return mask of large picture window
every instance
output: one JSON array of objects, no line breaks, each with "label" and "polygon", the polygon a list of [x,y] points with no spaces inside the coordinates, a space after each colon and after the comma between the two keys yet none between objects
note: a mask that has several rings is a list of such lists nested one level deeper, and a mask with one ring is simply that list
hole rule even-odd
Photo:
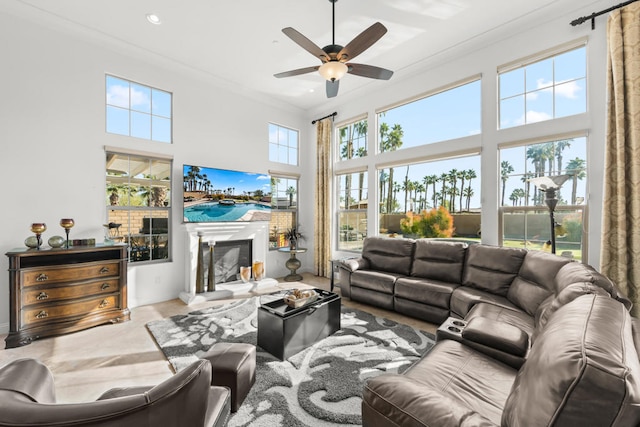
[{"label": "large picture window", "polygon": [[502,129],[586,112],[586,46],[581,47],[514,68],[508,67],[499,71],[499,125]]},{"label": "large picture window", "polygon": [[138,262],[164,260],[170,259],[171,178],[172,160],[112,152],[107,151],[106,156],[106,186],[105,199],[107,207],[107,217],[105,227],[105,242],[125,243],[129,245],[129,262]]},{"label": "large picture window", "polygon": [[481,133],[481,85],[478,79],[393,108],[378,113],[378,143],[380,152],[385,152],[428,144],[477,134]]},{"label": "large picture window", "polygon": [[558,202],[555,212],[557,253],[576,259],[583,259],[586,242],[583,238],[587,231],[584,216],[587,199],[587,138],[582,136],[503,148],[500,149],[500,195],[502,230],[501,238],[503,246],[517,246],[531,249],[548,250],[551,239],[551,228],[548,209],[545,203],[545,193],[530,180],[540,177],[563,177],[564,182],[556,192]]},{"label": "large picture window", "polygon": [[106,132],[168,143],[172,142],[172,97],[171,93],[113,76],[106,75]]},{"label": "large picture window", "polygon": [[362,249],[364,239],[367,235],[367,209],[368,205],[367,172],[362,171],[353,173],[341,174],[337,176],[338,186],[338,250],[354,251],[358,251]]}]

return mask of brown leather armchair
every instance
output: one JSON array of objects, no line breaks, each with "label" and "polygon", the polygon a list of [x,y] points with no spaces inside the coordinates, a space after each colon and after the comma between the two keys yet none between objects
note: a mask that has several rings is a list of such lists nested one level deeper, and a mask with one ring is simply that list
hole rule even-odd
[{"label": "brown leather armchair", "polygon": [[116,388],[108,391],[92,402],[69,404],[56,404],[53,376],[47,367],[38,360],[26,358],[13,361],[0,368],[0,426],[115,426],[119,427],[134,426],[138,427],[219,426],[226,425],[230,412],[230,390],[224,387],[211,386],[211,366],[208,360],[199,360],[158,385],[153,387]]}]

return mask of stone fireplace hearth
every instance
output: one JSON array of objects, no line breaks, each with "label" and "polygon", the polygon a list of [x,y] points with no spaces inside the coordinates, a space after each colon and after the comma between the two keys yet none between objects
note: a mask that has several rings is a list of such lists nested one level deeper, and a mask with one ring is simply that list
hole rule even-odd
[{"label": "stone fireplace hearth", "polygon": [[[244,283],[240,280],[232,280],[221,283],[216,283],[214,291],[208,291],[196,294],[196,276],[199,233],[202,234],[203,247],[208,247],[208,242],[242,241],[248,240],[252,242],[251,254],[253,261],[265,261],[265,275],[268,275],[268,267],[266,261],[268,250],[268,222],[248,222],[246,223],[236,223],[186,224],[186,258],[185,291],[180,293],[180,299],[187,304],[227,298],[246,293],[263,288],[277,286],[277,280],[267,277],[257,282],[252,279],[249,283]],[[205,285],[207,276],[205,272]]]}]

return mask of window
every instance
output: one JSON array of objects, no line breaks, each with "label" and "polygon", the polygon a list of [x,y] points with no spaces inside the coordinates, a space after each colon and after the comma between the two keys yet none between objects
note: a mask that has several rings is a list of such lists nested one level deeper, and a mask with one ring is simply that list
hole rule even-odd
[{"label": "window", "polygon": [[411,237],[446,238],[459,238],[479,240],[480,234],[481,202],[480,195],[480,155],[474,155],[454,159],[438,160],[416,164],[396,166],[379,170],[379,190],[380,234],[389,236],[404,235]]},{"label": "window", "polygon": [[119,78],[107,75],[106,80],[106,132],[168,143],[172,143],[172,94],[168,92]]},{"label": "window", "polygon": [[297,130],[296,130],[269,123],[269,161],[298,166],[298,148],[299,134]]},{"label": "window", "polygon": [[501,238],[503,246],[515,246],[533,249],[547,250],[551,235],[549,211],[545,203],[545,194],[529,181],[531,178],[567,175],[566,180],[556,193],[558,203],[555,209],[556,235],[556,253],[580,260],[584,258],[584,248],[583,235],[587,235],[584,220],[587,186],[586,137],[575,137],[500,149],[500,195],[502,230]]},{"label": "window", "polygon": [[360,171],[360,172],[341,174],[337,176],[339,190],[338,193],[338,250],[361,250],[363,246],[363,241],[367,234],[367,210],[368,204],[367,175],[367,171]]},{"label": "window", "polygon": [[380,152],[394,151],[398,149],[412,147],[478,134],[481,130],[481,88],[480,79],[454,87],[400,106],[378,113],[379,132],[378,141]]},{"label": "window", "polygon": [[171,178],[172,160],[112,152],[106,151],[106,186],[105,199],[107,207],[107,222],[105,226],[105,240],[129,244],[129,262],[138,262],[170,259],[170,246]]},{"label": "window", "polygon": [[[271,194],[271,215],[269,241],[270,248],[287,247],[289,243],[286,238],[286,231],[293,228],[301,228],[298,222],[298,179],[290,177],[280,177],[272,175],[271,180],[272,191]],[[304,230],[299,230],[304,235]]]},{"label": "window", "polygon": [[338,129],[339,137],[339,160],[347,160],[359,157],[365,157],[367,154],[367,131],[368,123],[366,119],[365,119],[342,126]]},{"label": "window", "polygon": [[568,116],[586,112],[586,46],[575,49],[565,52],[515,68],[507,68],[499,71],[499,125],[501,129]]}]

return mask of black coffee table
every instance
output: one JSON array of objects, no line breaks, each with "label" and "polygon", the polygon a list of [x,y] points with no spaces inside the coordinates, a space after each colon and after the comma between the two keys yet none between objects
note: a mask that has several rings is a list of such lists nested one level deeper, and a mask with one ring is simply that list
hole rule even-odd
[{"label": "black coffee table", "polygon": [[258,334],[257,345],[281,360],[285,359],[327,337],[340,329],[340,317],[341,299],[338,294],[319,289],[314,289],[319,295],[316,301],[298,308],[289,307],[283,300],[286,291],[261,296],[261,304],[258,310]]}]

